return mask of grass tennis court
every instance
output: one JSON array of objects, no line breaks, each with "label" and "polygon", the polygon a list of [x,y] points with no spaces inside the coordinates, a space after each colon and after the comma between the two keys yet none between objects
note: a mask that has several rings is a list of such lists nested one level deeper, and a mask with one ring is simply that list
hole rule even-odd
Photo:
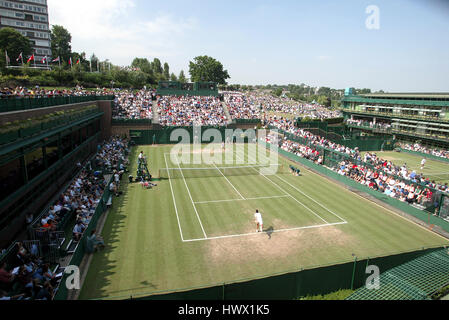
[{"label": "grass tennis court", "polygon": [[[353,261],[353,253],[359,257],[372,257],[392,254],[427,247],[447,245],[447,240],[346,189],[335,183],[281,157],[276,175],[260,174],[260,163],[249,157],[243,160],[233,154],[233,162],[228,164],[190,165],[181,163],[178,158],[172,159],[169,153],[173,146],[135,147],[130,157],[131,174],[135,175],[138,153],[143,150],[148,157],[150,170],[156,177],[160,171],[162,179],[154,190],[143,189],[140,184],[129,184],[125,176],[122,182],[123,195],[116,199],[103,229],[103,235],[108,247],[94,256],[81,292],[81,299],[115,298],[119,299],[238,281],[258,278],[308,267]],[[265,233],[257,233],[253,216],[257,208],[263,213]],[[289,164],[301,168],[301,178],[289,173]],[[194,152],[183,152],[185,156],[194,157]],[[216,151],[217,159],[227,155]]]},{"label": "grass tennis court", "polygon": [[449,163],[441,161],[432,160],[427,158],[427,162],[424,170],[421,170],[421,162],[425,156],[423,155],[422,157],[412,154],[404,152],[375,152],[379,157],[386,160],[391,161],[396,165],[401,166],[406,163],[408,168],[415,171],[419,174],[423,173],[425,177],[430,179],[438,183],[449,183]]}]

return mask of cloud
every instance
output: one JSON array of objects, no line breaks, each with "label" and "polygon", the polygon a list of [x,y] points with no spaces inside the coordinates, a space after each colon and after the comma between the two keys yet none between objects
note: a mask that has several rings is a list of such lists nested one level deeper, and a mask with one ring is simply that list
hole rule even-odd
[{"label": "cloud", "polygon": [[168,14],[151,14],[152,19],[145,20],[136,18],[136,10],[141,10],[134,0],[110,0],[106,1],[94,0],[77,0],[75,7],[72,1],[64,0],[48,0],[50,25],[62,25],[72,34],[72,50],[79,52],[85,51],[89,57],[93,52],[101,59],[109,59],[112,63],[120,65],[129,65],[134,57],[158,57],[163,58],[173,54],[185,34],[197,27],[197,21],[193,18],[184,19]]}]

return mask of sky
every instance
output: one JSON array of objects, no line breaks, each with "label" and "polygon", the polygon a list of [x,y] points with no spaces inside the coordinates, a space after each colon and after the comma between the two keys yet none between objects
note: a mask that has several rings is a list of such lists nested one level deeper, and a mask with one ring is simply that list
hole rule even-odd
[{"label": "sky", "polygon": [[170,71],[178,75],[182,69],[188,77],[189,62],[199,55],[208,55],[220,61],[231,77],[227,83],[252,85],[263,84],[305,84],[318,87],[324,86],[339,89],[350,87],[365,88],[390,92],[449,92],[449,0],[276,0],[268,1],[238,0],[155,1],[141,0],[48,0],[50,25],[62,25],[72,34],[72,51],[87,53],[88,58],[94,53],[102,60],[109,59],[114,65],[129,66],[135,57],[145,57],[151,61],[156,57],[170,65]]}]

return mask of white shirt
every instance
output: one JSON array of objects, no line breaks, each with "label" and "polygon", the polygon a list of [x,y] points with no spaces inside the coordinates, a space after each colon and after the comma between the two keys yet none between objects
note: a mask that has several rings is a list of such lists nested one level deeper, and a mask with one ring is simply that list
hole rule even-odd
[{"label": "white shirt", "polygon": [[263,224],[263,221],[262,216],[260,212],[256,212],[254,216],[255,216],[256,221],[260,224]]}]

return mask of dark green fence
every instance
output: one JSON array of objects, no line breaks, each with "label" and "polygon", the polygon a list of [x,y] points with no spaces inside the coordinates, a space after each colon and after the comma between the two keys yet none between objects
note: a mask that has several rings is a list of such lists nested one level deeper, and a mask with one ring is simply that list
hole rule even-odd
[{"label": "dark green fence", "polygon": [[237,124],[254,124],[256,125],[261,123],[261,119],[234,119],[234,122]]},{"label": "dark green fence", "polygon": [[0,98],[0,113],[16,111],[30,110],[35,109],[57,106],[71,104],[87,102],[93,101],[108,100],[114,100],[114,95],[104,96],[93,96],[72,96],[62,97],[40,98],[22,97],[24,98],[14,97]]},{"label": "dark green fence", "polygon": [[[132,140],[135,144],[140,145],[163,144],[176,144],[182,140],[180,139],[171,142],[171,135],[177,130],[185,130],[184,132],[188,133],[189,141],[186,143],[195,143],[194,132],[194,127],[165,127],[164,129],[158,130],[130,130],[130,135]],[[221,141],[217,141],[217,143],[221,143],[225,137],[226,127],[201,127],[201,136],[209,129],[216,129],[220,131],[221,135]],[[209,141],[198,141],[199,142],[211,142]]]},{"label": "dark green fence", "polygon": [[440,249],[438,248],[417,249],[409,252],[395,253],[379,257],[365,257],[361,258],[355,257],[347,261],[325,266],[318,266],[272,275],[257,279],[245,279],[229,283],[222,283],[200,288],[189,288],[172,292],[151,292],[134,296],[108,297],[108,299],[164,300],[289,300],[312,295],[322,295],[345,289],[356,289],[362,287],[366,284],[367,277],[371,275],[365,272],[368,265],[377,265],[382,273],[416,258]]},{"label": "dark green fence", "polygon": [[115,126],[120,126],[139,125],[143,125],[141,126],[147,125],[151,125],[152,123],[152,119],[113,119],[112,121],[112,125]]}]

